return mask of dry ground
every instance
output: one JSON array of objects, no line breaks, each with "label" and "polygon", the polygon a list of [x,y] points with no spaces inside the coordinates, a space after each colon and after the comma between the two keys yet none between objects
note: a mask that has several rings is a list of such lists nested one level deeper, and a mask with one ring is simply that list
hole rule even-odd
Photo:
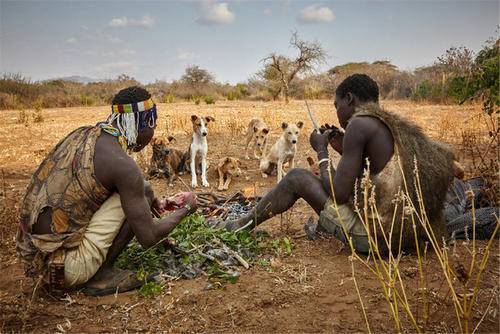
[{"label": "dry ground", "polygon": [[[20,331],[49,332],[113,332],[134,331],[204,332],[351,332],[367,331],[351,275],[350,252],[333,239],[322,239],[311,243],[303,238],[302,227],[307,218],[315,213],[300,200],[289,213],[265,223],[261,227],[275,236],[288,236],[294,241],[293,254],[275,258],[269,267],[255,266],[243,272],[239,281],[216,290],[205,290],[206,278],[171,282],[157,298],[145,299],[134,292],[98,298],[90,298],[78,293],[69,294],[65,300],[56,300],[44,294],[32,296],[33,284],[23,277],[22,268],[15,260],[14,237],[16,227],[15,208],[31,174],[44,156],[62,137],[78,126],[95,123],[105,118],[110,110],[106,107],[48,109],[43,111],[43,123],[17,124],[18,111],[0,111],[0,178],[3,201],[0,238],[0,332]],[[160,120],[158,135],[172,134],[177,140],[173,147],[184,149],[189,145],[190,114],[211,115],[216,119],[209,132],[209,161],[213,167],[220,157],[228,155],[243,158],[243,133],[249,120],[254,117],[261,117],[271,126],[273,138],[279,136],[281,122],[304,121],[306,125],[299,142],[298,166],[307,167],[306,157],[313,154],[307,143],[311,128],[303,101],[293,101],[288,105],[281,103],[247,102],[219,102],[212,106],[181,103],[159,105]],[[422,126],[428,135],[459,147],[462,129],[469,128],[478,133],[482,131],[479,108],[474,106],[452,106],[416,105],[408,102],[384,101],[385,106]],[[474,326],[485,315],[478,329],[482,332],[499,332],[498,303],[499,254],[496,240],[489,264],[483,276],[474,319]],[[427,269],[430,289],[430,331],[459,332],[452,303],[435,257],[431,256]],[[394,332],[394,327],[378,283],[365,268],[355,264],[357,278],[373,332]],[[251,185],[263,190],[275,184],[275,178],[262,179],[258,171],[258,161],[243,161],[244,176],[234,180],[228,194]],[[416,260],[414,256],[406,256],[401,263],[403,276],[415,315],[421,320],[423,311],[417,290]],[[313,101],[311,106],[319,122],[337,123],[332,101]],[[158,195],[167,195],[187,188],[180,182],[170,189],[163,180],[155,180],[153,184]],[[455,263],[467,262],[469,255],[466,247],[459,242],[451,260]],[[208,175],[212,190],[216,190],[216,177],[213,171]],[[137,160],[143,167],[150,157],[147,152]],[[403,315],[403,322],[409,331],[413,331]],[[185,183],[189,185],[189,176],[183,176]],[[486,243],[479,242],[480,253]]]}]

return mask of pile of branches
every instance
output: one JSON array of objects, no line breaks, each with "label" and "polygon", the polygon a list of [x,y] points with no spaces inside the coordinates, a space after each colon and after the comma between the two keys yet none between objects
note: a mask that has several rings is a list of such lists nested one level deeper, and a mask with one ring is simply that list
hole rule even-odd
[{"label": "pile of branches", "polygon": [[[210,226],[203,215],[193,214],[183,219],[164,241],[146,250],[134,238],[116,262],[118,267],[134,271],[141,277],[146,277],[151,274],[158,274],[168,279],[186,278],[191,279],[203,275],[208,276],[211,280],[219,282],[237,282],[240,267],[248,268],[257,258],[262,251],[268,248],[268,243],[263,240],[267,237],[267,233],[253,234],[247,231],[231,232],[224,229],[217,229]],[[217,195],[199,195],[200,211],[210,216],[224,215],[228,218],[230,210],[228,206],[241,205],[239,201],[245,199],[239,195],[234,195],[230,198],[224,198]]]}]

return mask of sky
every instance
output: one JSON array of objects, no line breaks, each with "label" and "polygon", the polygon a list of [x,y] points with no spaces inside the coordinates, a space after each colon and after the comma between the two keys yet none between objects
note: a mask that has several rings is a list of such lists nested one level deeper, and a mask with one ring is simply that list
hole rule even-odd
[{"label": "sky", "polygon": [[197,65],[210,71],[221,82],[235,83],[245,81],[262,67],[262,59],[273,51],[294,57],[295,53],[289,46],[291,31],[297,31],[301,39],[320,42],[328,53],[327,63],[317,70],[324,70],[347,62],[389,60],[402,69],[407,70],[430,64],[449,47],[462,45],[476,51],[492,36],[496,36],[499,23],[499,1],[276,1],[217,1],[213,0],[185,1],[0,1],[0,73],[20,73],[34,80],[41,80],[76,75],[99,79],[113,78],[123,73],[132,76],[145,84],[158,80],[170,81],[180,78],[187,66]]}]

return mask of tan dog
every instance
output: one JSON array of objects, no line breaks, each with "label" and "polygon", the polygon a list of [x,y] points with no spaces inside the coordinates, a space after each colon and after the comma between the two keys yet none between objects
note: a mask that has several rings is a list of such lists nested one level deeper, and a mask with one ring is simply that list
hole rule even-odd
[{"label": "tan dog", "polygon": [[241,176],[241,162],[239,159],[231,157],[227,157],[225,158],[220,158],[217,169],[219,177],[219,182],[218,189],[219,191],[224,190],[228,190],[229,185],[233,176]]},{"label": "tan dog", "polygon": [[301,128],[303,127],[303,122],[299,122],[295,124],[288,124],[284,122],[282,125],[283,133],[277,141],[271,148],[267,154],[260,160],[260,167],[263,177],[267,177],[267,174],[273,169],[273,165],[276,165],[277,175],[277,182],[280,182],[285,174],[283,170],[283,164],[289,161],[290,169],[294,168],[295,164],[294,159],[297,150],[296,146]]},{"label": "tan dog", "polygon": [[246,135],[246,145],[245,158],[250,159],[248,152],[251,146],[253,146],[253,152],[256,159],[262,158],[257,155],[257,150],[260,150],[261,157],[265,152],[267,141],[267,137],[269,133],[269,129],[267,125],[260,119],[252,119],[248,125]]},{"label": "tan dog", "polygon": [[153,148],[153,152],[148,173],[152,177],[156,176],[159,177],[166,177],[168,181],[169,186],[173,186],[173,182],[177,177],[185,172],[184,167],[185,154],[179,150],[167,147],[167,145],[175,141],[174,137],[170,136],[165,140],[158,137],[153,138],[150,143]]}]

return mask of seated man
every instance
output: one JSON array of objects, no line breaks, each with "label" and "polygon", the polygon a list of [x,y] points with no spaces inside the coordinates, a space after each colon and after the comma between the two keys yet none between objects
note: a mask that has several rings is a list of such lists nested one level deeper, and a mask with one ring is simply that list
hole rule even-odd
[{"label": "seated man", "polygon": [[[389,245],[385,242],[377,221],[373,224],[375,217],[372,204],[376,203],[377,213],[386,235],[392,230],[390,249],[397,250],[401,239],[401,249],[408,250],[415,247],[413,221],[416,225],[419,241],[427,236],[417,216],[426,215],[439,241],[445,230],[442,210],[446,192],[453,178],[453,154],[439,144],[428,139],[418,127],[383,109],[378,105],[379,91],[376,82],[366,75],[356,74],[345,79],[336,90],[335,105],[339,122],[345,133],[333,127],[322,127],[321,133],[314,131],[310,137],[310,144],[317,153],[320,169],[320,178],[305,169],[292,169],[280,183],[260,200],[255,208],[247,215],[236,221],[225,222],[225,228],[232,230],[256,226],[266,220],[289,209],[298,198],[303,198],[319,215],[319,229],[333,234],[343,242],[347,242],[343,227],[352,238],[355,250],[366,253],[370,250],[367,233],[376,233],[380,250],[386,252]],[[328,143],[342,156],[336,170],[330,165]],[[420,187],[416,190],[415,164],[417,164]],[[370,230],[366,229],[361,219],[369,224]],[[367,196],[362,196],[366,186],[368,191]],[[409,210],[411,202],[416,210]],[[362,182],[363,175],[369,179]],[[368,210],[364,212],[365,200]],[[420,191],[423,197],[416,196]],[[392,227],[393,216],[396,221]]]},{"label": "seated man", "polygon": [[83,286],[86,293],[96,295],[126,291],[144,284],[131,272],[114,268],[113,263],[134,235],[143,247],[148,248],[162,241],[183,218],[196,209],[196,197],[189,193],[185,199],[185,205],[166,217],[153,221],[152,210],[162,210],[151,188],[144,180],[140,170],[133,159],[127,155],[127,150],[140,151],[148,144],[153,136],[157,121],[156,107],[147,91],[139,87],[130,87],[120,91],[112,101],[112,112],[107,121],[93,126],[85,126],[75,130],[59,142],[43,161],[34,174],[29,184],[21,206],[20,224],[17,235],[17,254],[24,264],[27,275],[44,281],[54,290]]}]

